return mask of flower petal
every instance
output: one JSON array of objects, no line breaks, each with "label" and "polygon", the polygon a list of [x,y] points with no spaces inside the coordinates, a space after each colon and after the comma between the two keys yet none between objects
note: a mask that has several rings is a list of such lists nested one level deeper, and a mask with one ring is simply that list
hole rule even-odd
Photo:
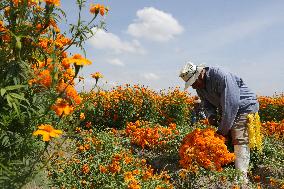
[{"label": "flower petal", "polygon": [[40,135],[44,135],[49,133],[48,132],[43,130],[38,130],[34,132],[33,133],[34,136]]},{"label": "flower petal", "polygon": [[47,133],[43,135],[43,141],[49,141],[50,139],[50,135],[51,134]]}]

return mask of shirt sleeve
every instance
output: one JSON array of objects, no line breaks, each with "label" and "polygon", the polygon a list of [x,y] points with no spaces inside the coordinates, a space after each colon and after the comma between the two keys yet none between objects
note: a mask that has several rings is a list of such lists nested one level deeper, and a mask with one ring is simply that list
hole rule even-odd
[{"label": "shirt sleeve", "polygon": [[221,82],[219,86],[220,92],[220,104],[222,109],[222,113],[221,122],[218,128],[218,132],[225,136],[226,135],[227,135],[231,128],[233,124],[239,108],[240,94],[240,90],[238,85],[234,78],[231,74],[224,73],[220,72],[221,77],[219,81]]}]

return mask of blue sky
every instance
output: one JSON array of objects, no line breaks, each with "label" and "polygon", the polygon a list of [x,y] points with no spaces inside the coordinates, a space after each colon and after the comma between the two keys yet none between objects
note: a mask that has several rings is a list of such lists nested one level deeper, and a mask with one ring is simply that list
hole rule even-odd
[{"label": "blue sky", "polygon": [[[83,16],[89,18],[89,3],[102,3],[110,8],[109,14],[105,18],[107,31],[98,31],[96,37],[86,42],[87,57],[94,63],[83,69],[81,74],[87,78],[92,73],[98,71],[104,75],[101,85],[106,88],[125,83],[146,85],[153,89],[165,89],[172,87],[179,86],[183,89],[184,83],[178,76],[180,70],[188,59],[197,64],[205,64],[209,66],[219,66],[242,77],[252,90],[261,95],[271,95],[275,92],[279,93],[284,91],[284,38],[284,1],[280,0],[240,0],[236,1],[220,0],[203,0],[199,1],[187,0],[174,1],[170,0],[121,0],[99,1],[88,0]],[[61,6],[67,14],[68,22],[76,22],[78,10],[75,4],[75,0],[61,0]],[[94,84],[92,79],[86,79],[86,88],[90,88]],[[194,93],[194,89],[188,89],[189,92]]]}]

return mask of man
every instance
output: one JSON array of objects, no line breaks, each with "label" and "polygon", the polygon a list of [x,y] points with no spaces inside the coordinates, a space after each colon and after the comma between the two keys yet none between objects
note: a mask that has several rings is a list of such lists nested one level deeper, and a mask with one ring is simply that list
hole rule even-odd
[{"label": "man", "polygon": [[217,125],[217,109],[221,116],[221,120],[218,126],[217,133],[226,137],[230,135],[234,146],[235,160],[235,168],[240,170],[243,174],[242,176],[245,183],[247,180],[247,172],[249,164],[250,156],[249,141],[247,125],[247,115],[249,114],[258,112],[259,106],[256,96],[247,86],[241,78],[231,73],[225,71],[217,67],[212,67],[198,66],[190,62],[188,62],[181,71],[179,76],[185,81],[185,90],[191,85],[203,102],[206,115],[211,125]]}]

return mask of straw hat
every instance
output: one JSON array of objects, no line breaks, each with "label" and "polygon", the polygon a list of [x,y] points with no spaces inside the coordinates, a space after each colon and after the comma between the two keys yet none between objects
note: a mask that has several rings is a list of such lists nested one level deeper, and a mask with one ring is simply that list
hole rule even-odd
[{"label": "straw hat", "polygon": [[198,78],[200,74],[204,68],[204,65],[200,65],[198,66],[193,63],[189,61],[185,65],[180,72],[179,78],[180,76],[185,82],[185,86],[184,90],[185,90],[195,82]]}]

